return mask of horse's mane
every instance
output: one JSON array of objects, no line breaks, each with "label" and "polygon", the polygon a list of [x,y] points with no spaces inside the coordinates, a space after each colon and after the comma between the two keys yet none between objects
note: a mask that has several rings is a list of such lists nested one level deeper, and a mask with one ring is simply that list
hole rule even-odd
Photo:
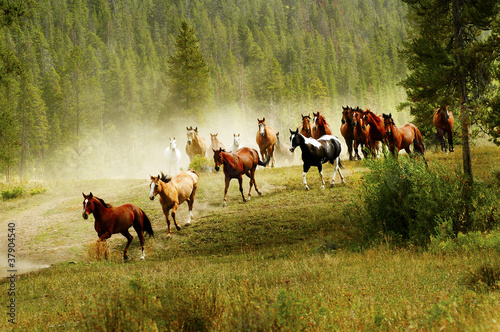
[{"label": "horse's mane", "polygon": [[371,111],[371,110],[368,109],[364,112],[369,115],[372,120],[373,121],[378,123],[382,123],[383,122],[381,118],[375,115],[376,114]]},{"label": "horse's mane", "polygon": [[104,200],[95,196],[93,197],[96,198],[105,208],[109,208],[113,207],[111,205],[104,202]]},{"label": "horse's mane", "polygon": [[161,175],[160,179],[161,181],[166,183],[170,182],[171,178],[171,177],[167,175],[162,172],[161,171]]}]

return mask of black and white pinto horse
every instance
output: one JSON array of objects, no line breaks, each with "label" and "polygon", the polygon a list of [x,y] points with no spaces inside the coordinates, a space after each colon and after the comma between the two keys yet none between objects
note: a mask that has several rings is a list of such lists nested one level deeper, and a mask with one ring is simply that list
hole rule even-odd
[{"label": "black and white pinto horse", "polygon": [[335,186],[335,176],[338,170],[342,183],[346,183],[340,169],[342,165],[340,161],[340,156],[342,144],[338,138],[330,135],[321,136],[319,139],[307,138],[300,134],[297,129],[296,131],[289,130],[291,134],[290,138],[291,152],[294,152],[296,147],[300,147],[302,152],[303,168],[303,180],[306,190],[309,190],[306,179],[306,175],[311,166],[316,166],[319,172],[322,185],[321,188],[324,189],[325,185],[322,169],[322,164],[329,162],[334,166],[334,171],[332,179],[332,186]]}]

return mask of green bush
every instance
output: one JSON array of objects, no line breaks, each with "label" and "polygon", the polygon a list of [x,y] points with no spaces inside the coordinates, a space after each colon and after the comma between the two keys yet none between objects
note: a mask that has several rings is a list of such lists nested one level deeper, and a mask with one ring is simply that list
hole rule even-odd
[{"label": "green bush", "polygon": [[188,167],[198,172],[207,172],[212,170],[213,168],[213,161],[205,157],[200,155],[196,155]]},{"label": "green bush", "polygon": [[16,186],[10,189],[9,188],[2,190],[1,194],[3,199],[3,200],[7,200],[16,198],[24,196],[26,193],[26,191],[24,187],[20,186]]},{"label": "green bush", "polygon": [[[470,196],[470,201],[466,201],[463,194],[466,182],[459,171],[450,171],[447,167],[440,165],[434,165],[430,169],[420,159],[399,158],[399,160],[389,157],[375,160],[366,160],[365,164],[369,170],[361,180],[356,200],[349,208],[350,219],[359,229],[364,236],[365,242],[369,243],[377,240],[388,239],[397,244],[410,243],[421,246],[429,244],[431,237],[439,233],[445,238],[453,238],[461,231],[479,230],[484,231],[493,229],[498,226],[500,218],[497,207],[499,199],[499,192],[480,183],[475,184]],[[465,215],[465,206],[469,206],[470,218],[466,220]]]}]

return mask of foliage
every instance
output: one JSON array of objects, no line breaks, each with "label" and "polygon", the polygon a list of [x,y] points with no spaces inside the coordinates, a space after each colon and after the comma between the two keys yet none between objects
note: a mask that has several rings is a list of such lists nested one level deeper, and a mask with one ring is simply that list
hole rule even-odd
[{"label": "foliage", "polygon": [[500,219],[497,206],[500,194],[496,189],[488,187],[480,183],[476,183],[471,202],[474,208],[472,224],[465,225],[463,217],[465,203],[462,192],[465,181],[458,171],[453,172],[446,167],[438,164],[427,167],[423,162],[406,158],[390,158],[364,161],[369,171],[362,179],[358,189],[358,199],[349,207],[351,218],[364,233],[365,241],[371,242],[382,237],[390,239],[396,243],[401,243],[409,242],[418,245],[427,245],[436,234],[443,238],[455,238],[460,232],[467,231],[480,230],[484,231],[495,229],[500,223]]},{"label": "foliage", "polygon": [[209,159],[204,156],[199,155],[195,155],[193,159],[189,165],[189,169],[190,168],[198,172],[205,172],[209,171],[213,169],[213,161]]},{"label": "foliage", "polygon": [[464,283],[470,288],[476,291],[482,291],[486,292],[491,291],[498,291],[500,288],[500,261],[498,253],[499,246],[494,251],[484,250],[485,254],[482,259],[479,259],[473,266],[469,268],[468,274],[464,278]]},{"label": "foliage", "polygon": [[3,200],[7,200],[21,197],[25,195],[26,193],[26,191],[24,187],[22,186],[16,186],[10,189],[6,189],[2,190],[1,195],[3,199]]}]

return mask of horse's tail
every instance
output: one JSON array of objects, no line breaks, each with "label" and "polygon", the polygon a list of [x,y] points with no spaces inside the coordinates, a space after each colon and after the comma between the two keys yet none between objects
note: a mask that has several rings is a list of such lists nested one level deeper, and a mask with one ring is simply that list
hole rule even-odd
[{"label": "horse's tail", "polygon": [[343,163],[342,165],[340,157],[337,158],[338,162],[338,167],[342,169],[344,168]]},{"label": "horse's tail", "polygon": [[267,160],[263,162],[258,155],[257,153],[258,161],[258,165],[260,166],[267,167],[267,166],[269,163],[271,159],[271,155],[268,156]]},{"label": "horse's tail", "polygon": [[414,150],[417,151],[421,152],[423,155],[425,151],[425,146],[424,146],[420,130],[415,126],[415,138],[413,142],[414,144]]},{"label": "horse's tail", "polygon": [[145,212],[141,209],[141,211],[143,215],[143,231],[144,231],[150,236],[154,237],[154,231],[153,231],[151,223],[148,217]]}]

